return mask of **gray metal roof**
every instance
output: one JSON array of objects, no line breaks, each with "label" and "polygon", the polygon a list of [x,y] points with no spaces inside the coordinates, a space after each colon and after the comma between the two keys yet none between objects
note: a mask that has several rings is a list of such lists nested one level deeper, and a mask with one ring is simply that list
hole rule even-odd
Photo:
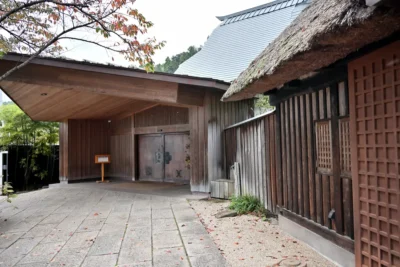
[{"label": "gray metal roof", "polygon": [[252,61],[286,28],[309,3],[309,0],[278,0],[273,2],[222,17],[218,17],[222,22],[213,32],[206,42],[202,50],[181,65],[175,73],[201,77],[213,78],[230,82],[237,78],[240,73],[245,70]]}]

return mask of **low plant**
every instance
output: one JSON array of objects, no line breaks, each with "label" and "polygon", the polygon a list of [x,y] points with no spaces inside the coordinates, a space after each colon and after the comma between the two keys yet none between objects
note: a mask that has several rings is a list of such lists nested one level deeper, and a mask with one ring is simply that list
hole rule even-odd
[{"label": "low plant", "polygon": [[5,182],[2,189],[2,193],[5,197],[6,195],[6,201],[10,203],[13,201],[11,199],[16,197],[17,196],[14,192],[13,188],[9,182]]},{"label": "low plant", "polygon": [[236,196],[231,198],[231,203],[229,207],[229,209],[236,211],[238,214],[242,214],[255,213],[259,215],[263,214],[264,212],[264,208],[262,204],[256,197],[248,195],[243,195],[245,196]]}]

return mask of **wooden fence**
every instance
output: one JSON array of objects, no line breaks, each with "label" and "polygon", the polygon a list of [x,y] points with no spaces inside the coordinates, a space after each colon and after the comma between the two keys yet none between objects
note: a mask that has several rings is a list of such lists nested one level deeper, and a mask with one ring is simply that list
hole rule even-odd
[{"label": "wooden fence", "polygon": [[36,164],[41,172],[46,170],[47,174],[44,178],[36,177],[30,170],[27,175],[29,176],[25,177],[25,170],[21,164],[22,160],[27,158],[29,153],[31,157],[32,146],[24,146],[11,146],[7,147],[8,155],[8,160],[2,163],[7,166],[7,171],[3,171],[3,181],[10,181],[15,191],[19,191],[34,190],[39,189],[52,183],[59,183],[59,146],[57,145],[50,147],[51,151],[51,155],[39,155],[36,159]]},{"label": "wooden fence", "polygon": [[230,177],[230,168],[235,162],[239,162],[240,183],[240,187],[242,195],[253,195],[260,199],[269,211],[276,213],[277,197],[277,183],[275,162],[276,158],[275,125],[276,121],[275,116],[275,112],[271,112],[229,127],[225,131],[225,162],[227,177]]},{"label": "wooden fence", "polygon": [[354,247],[353,236],[354,238],[351,165],[350,156],[350,137],[348,89],[345,82],[334,82],[323,88],[313,88],[313,91],[304,93],[284,99],[277,105],[276,117],[277,143],[277,178],[279,182],[278,191],[278,205],[282,214],[287,217],[323,236],[340,246],[352,251]]}]

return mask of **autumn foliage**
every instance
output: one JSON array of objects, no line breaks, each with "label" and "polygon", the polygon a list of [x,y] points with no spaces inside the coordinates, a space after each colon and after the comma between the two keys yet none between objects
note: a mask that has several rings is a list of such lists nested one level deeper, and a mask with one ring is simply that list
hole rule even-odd
[{"label": "autumn foliage", "polygon": [[[12,71],[24,66],[35,57],[41,54],[56,56],[71,48],[68,44],[79,42],[86,43],[104,48],[107,52],[122,54],[127,60],[137,62],[149,71],[153,71],[153,64],[152,57],[157,50],[164,46],[164,42],[159,42],[154,38],[147,38],[148,29],[154,26],[134,7],[135,0],[11,0],[0,0],[0,57],[9,52],[17,52],[30,55],[29,59],[23,62]],[[4,79],[9,73],[1,75],[0,80]],[[83,37],[82,33],[92,38]]]}]

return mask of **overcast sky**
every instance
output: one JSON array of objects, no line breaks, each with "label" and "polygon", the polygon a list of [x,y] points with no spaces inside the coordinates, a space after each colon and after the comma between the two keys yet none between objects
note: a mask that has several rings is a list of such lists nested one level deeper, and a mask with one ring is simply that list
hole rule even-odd
[{"label": "overcast sky", "polygon": [[[154,36],[160,41],[167,41],[166,46],[155,55],[153,59],[157,63],[163,63],[166,57],[174,55],[184,51],[191,45],[199,46],[204,44],[207,38],[220,23],[216,16],[223,16],[270,2],[272,0],[201,0],[137,0],[135,6],[146,18],[154,23],[153,28],[149,31],[149,36]],[[124,59],[115,55],[108,55],[104,49],[88,44],[75,43],[72,49],[61,56],[79,60],[85,60],[102,63],[110,63],[118,65],[127,66],[132,65],[132,62],[125,61]],[[10,101],[4,94],[3,101]],[[82,36],[86,33],[75,33]],[[114,57],[114,62],[111,58]]]}]

